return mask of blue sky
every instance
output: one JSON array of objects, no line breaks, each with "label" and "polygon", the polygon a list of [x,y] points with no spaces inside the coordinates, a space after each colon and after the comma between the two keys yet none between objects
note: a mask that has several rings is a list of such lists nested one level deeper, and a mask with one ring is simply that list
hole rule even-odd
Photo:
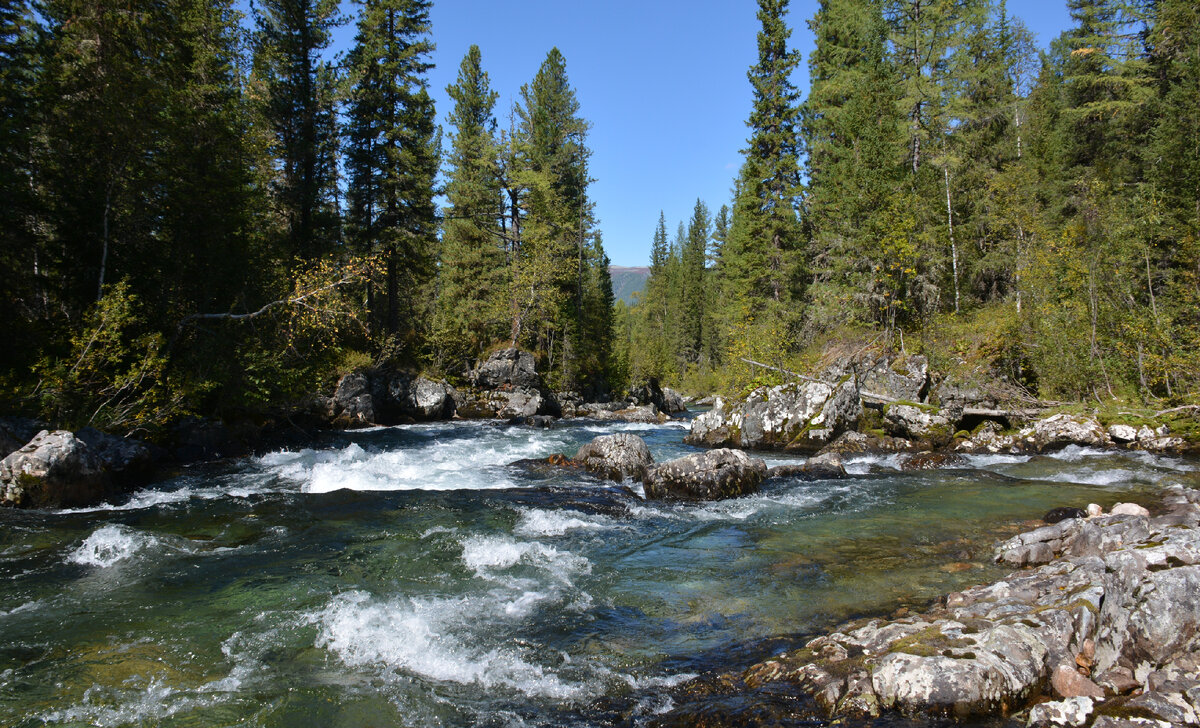
[{"label": "blue sky", "polygon": [[[608,253],[614,265],[647,265],[653,231],[662,209],[672,236],[678,221],[688,219],[698,197],[713,211],[728,202],[748,130],[744,123],[753,100],[745,72],[756,59],[757,5],[754,0],[525,0],[505,3],[494,0],[435,0],[431,16],[436,51],[430,80],[442,124],[451,105],[444,88],[455,81],[459,64],[471,43],[480,45],[484,67],[501,96],[496,109],[502,127],[520,86],[530,81],[551,47],[557,46],[566,58],[568,75],[580,102],[582,115],[590,122],[592,196]],[[1010,14],[1023,18],[1043,47],[1071,22],[1063,0],[1007,0]],[[789,17],[793,46],[803,54],[802,67],[794,79],[803,92],[807,87],[807,60],[814,42],[805,22],[816,13],[817,0],[792,0]],[[354,31],[352,22],[337,33],[336,50],[349,49]],[[352,18],[357,8],[346,2],[344,12]]]}]

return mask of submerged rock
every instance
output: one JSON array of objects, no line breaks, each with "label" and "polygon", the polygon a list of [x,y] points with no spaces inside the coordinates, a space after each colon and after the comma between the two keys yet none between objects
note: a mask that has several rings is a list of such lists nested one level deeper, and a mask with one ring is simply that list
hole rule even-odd
[{"label": "submerged rock", "polygon": [[608,479],[619,481],[629,478],[642,480],[653,463],[653,459],[649,450],[642,438],[628,433],[618,433],[598,437],[581,447],[574,459],[587,470]]},{"label": "submerged rock", "polygon": [[752,458],[740,450],[728,449],[716,449],[666,462],[650,468],[645,479],[645,494],[648,499],[672,498],[694,500],[713,500],[735,497],[755,492],[767,474],[767,467],[761,459]]},{"label": "submerged rock", "polygon": [[829,453],[821,453],[810,458],[802,464],[776,466],[769,468],[767,474],[767,478],[788,477],[796,477],[805,480],[815,480],[838,479],[847,477],[847,473],[838,453]]}]

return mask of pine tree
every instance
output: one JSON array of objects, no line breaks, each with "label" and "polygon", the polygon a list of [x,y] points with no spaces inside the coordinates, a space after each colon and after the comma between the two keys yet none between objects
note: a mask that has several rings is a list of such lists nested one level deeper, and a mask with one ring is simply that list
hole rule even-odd
[{"label": "pine tree", "polygon": [[433,100],[428,92],[427,72],[433,67],[427,56],[435,49],[430,39],[429,0],[368,0],[363,8],[354,45],[348,60],[352,82],[348,112],[348,140],[347,165],[349,176],[348,219],[352,232],[352,246],[359,251],[382,255],[385,264],[383,333],[394,338],[392,353],[413,357],[427,316],[425,287],[433,275],[437,225],[434,191],[440,155]]},{"label": "pine tree", "polygon": [[747,124],[752,129],[739,177],[729,236],[721,249],[725,297],[751,315],[771,303],[785,305],[799,298],[799,260],[801,232],[797,213],[800,193],[798,119],[798,92],[790,77],[800,62],[799,53],[786,47],[790,31],[785,22],[788,0],[759,0],[758,62],[747,73],[754,91],[754,105]]},{"label": "pine tree", "polygon": [[333,29],[341,23],[337,0],[265,0],[257,5],[257,32],[255,38],[255,73],[262,78],[266,92],[264,114],[274,133],[273,153],[280,168],[273,185],[276,203],[285,225],[285,255],[308,261],[330,252],[339,241],[339,213],[337,201],[337,138],[333,122],[337,79],[331,66],[320,57],[329,46]]},{"label": "pine tree", "polygon": [[496,123],[492,113],[499,94],[492,90],[488,75],[482,68],[479,48],[473,44],[461,63],[457,82],[446,90],[456,104],[448,119],[454,129],[448,159],[446,194],[450,204],[446,212],[438,276],[438,301],[435,337],[439,347],[460,364],[480,355],[487,346],[503,338],[507,331],[507,271],[504,240],[500,227],[502,202],[498,163],[499,149],[494,135]]}]

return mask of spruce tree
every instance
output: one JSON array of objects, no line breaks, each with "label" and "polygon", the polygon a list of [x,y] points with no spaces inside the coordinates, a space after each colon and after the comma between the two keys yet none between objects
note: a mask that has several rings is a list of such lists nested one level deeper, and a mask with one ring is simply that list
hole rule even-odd
[{"label": "spruce tree", "polygon": [[878,274],[884,264],[877,243],[884,229],[883,213],[904,175],[904,145],[894,71],[886,56],[887,31],[879,1],[825,0],[809,25],[816,38],[816,47],[809,61],[811,89],[803,110],[808,185],[805,208],[815,290],[811,296],[810,323],[818,329],[871,321],[870,305]]},{"label": "spruce tree", "polygon": [[687,363],[698,363],[705,352],[704,342],[705,324],[710,315],[706,291],[706,252],[709,239],[710,222],[707,208],[701,200],[697,199],[681,251],[681,280],[680,284],[681,314],[679,325],[681,340],[680,356]]},{"label": "spruce tree", "polygon": [[752,129],[739,177],[729,236],[721,250],[726,299],[751,316],[769,304],[788,305],[799,297],[801,232],[798,215],[800,189],[798,119],[798,92],[790,77],[800,62],[799,53],[786,47],[791,33],[785,22],[788,0],[759,0],[758,60],[747,73],[754,92],[753,109],[746,124]]},{"label": "spruce tree", "polygon": [[579,115],[580,105],[566,75],[565,59],[557,48],[551,49],[531,83],[521,87],[514,142],[519,184],[525,191],[522,198],[523,216],[518,266],[514,278],[514,309],[523,319],[513,330],[522,330],[545,360],[558,385],[577,386],[588,363],[608,358],[604,342],[588,342],[582,334],[583,308],[587,292],[588,249],[593,245],[594,221],[587,191],[589,185],[588,162],[591,152],[585,143],[589,124]]},{"label": "spruce tree", "polygon": [[348,108],[347,165],[349,175],[348,216],[354,250],[381,255],[386,269],[382,283],[383,307],[374,301],[376,310],[382,310],[382,332],[393,338],[394,354],[413,357],[427,317],[425,287],[433,275],[437,225],[434,196],[440,153],[433,101],[428,92],[427,73],[432,67],[428,0],[369,0],[363,5],[354,46],[348,59],[352,83]]},{"label": "spruce tree", "polygon": [[337,137],[333,120],[337,80],[332,68],[321,56],[330,44],[332,30],[341,23],[337,0],[265,0],[258,4],[254,52],[255,73],[261,77],[266,91],[264,114],[275,135],[272,151],[280,168],[272,186],[285,231],[284,255],[310,261],[331,251],[339,241],[339,213],[337,201]]},{"label": "spruce tree", "polygon": [[435,337],[439,349],[458,365],[480,355],[487,346],[503,338],[507,331],[508,297],[505,246],[500,224],[502,202],[498,163],[499,149],[494,135],[496,123],[492,113],[499,94],[492,90],[488,75],[482,68],[479,47],[472,44],[460,66],[457,82],[446,89],[455,106],[449,117],[453,129],[447,163],[446,195],[450,204],[446,211],[438,275],[438,301],[435,325]]}]

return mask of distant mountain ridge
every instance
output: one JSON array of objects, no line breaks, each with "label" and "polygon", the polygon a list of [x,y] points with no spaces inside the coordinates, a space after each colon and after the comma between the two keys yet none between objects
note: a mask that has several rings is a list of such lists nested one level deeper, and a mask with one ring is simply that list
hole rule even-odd
[{"label": "distant mountain ridge", "polygon": [[615,299],[624,301],[628,306],[634,302],[634,294],[642,292],[650,273],[649,267],[610,266],[609,271],[612,281],[614,295]]}]

